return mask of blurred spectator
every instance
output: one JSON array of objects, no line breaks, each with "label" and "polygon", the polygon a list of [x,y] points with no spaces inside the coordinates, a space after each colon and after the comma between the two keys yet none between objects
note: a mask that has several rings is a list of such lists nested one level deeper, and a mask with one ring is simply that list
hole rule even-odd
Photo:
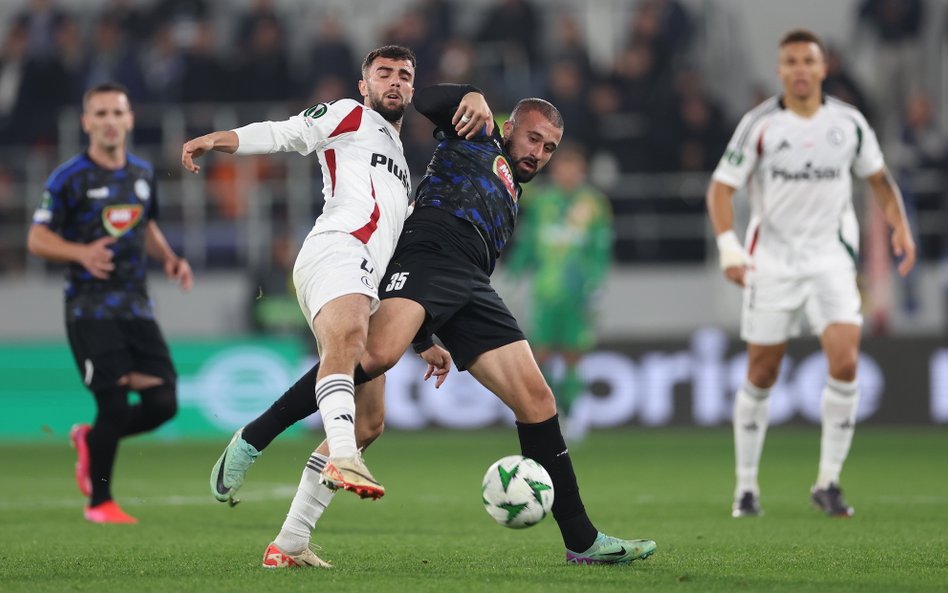
[{"label": "blurred spectator", "polygon": [[532,83],[531,77],[537,75],[537,68],[541,64],[540,53],[540,42],[543,26],[539,12],[530,0],[497,0],[487,10],[482,19],[473,40],[477,46],[479,57],[503,83],[505,92],[501,95],[509,102],[514,101],[516,97],[529,96]]},{"label": "blurred spectator", "polygon": [[[869,33],[869,45],[877,51],[867,53],[869,60],[866,70],[865,82],[872,86],[872,94],[885,124],[883,130],[893,128],[904,106],[904,98],[911,93],[919,90],[922,84],[922,66],[923,62],[921,36],[925,14],[924,0],[863,0],[858,9],[859,31]],[[867,41],[864,34],[861,41]]]},{"label": "blurred spectator", "polygon": [[[429,24],[424,15],[419,9],[412,8],[405,11],[400,18],[394,21],[381,32],[381,38],[383,43],[403,46],[412,48],[420,66],[418,76],[415,83],[417,88],[421,88],[430,84],[443,81],[431,79],[432,70],[428,66],[435,63],[442,49],[440,36],[434,35]],[[423,76],[427,71],[428,77]]]},{"label": "blurred spectator", "polygon": [[[312,88],[316,88],[323,78],[331,78],[348,79],[353,69],[359,65],[356,57],[342,22],[338,17],[332,14],[327,14],[319,19],[318,33],[314,42],[309,50],[309,58],[308,62],[310,66],[308,85]],[[336,97],[347,96],[349,94],[341,94]]]},{"label": "blurred spectator", "polygon": [[83,90],[105,82],[119,82],[128,89],[130,100],[133,104],[148,101],[147,87],[143,79],[141,65],[137,56],[127,44],[124,33],[116,21],[102,17],[95,24],[94,44],[82,67],[80,77]]},{"label": "blurred spectator", "polygon": [[166,23],[187,28],[198,22],[205,20],[209,17],[209,10],[207,0],[158,0],[152,7],[150,21],[155,25]]},{"label": "blurred spectator", "polygon": [[253,275],[250,305],[250,325],[254,331],[270,335],[298,335],[306,338],[310,332],[305,317],[301,315],[292,278],[294,262],[297,249],[288,233],[277,231],[272,240],[269,260],[255,270]]},{"label": "blurred spectator", "polygon": [[258,27],[267,24],[273,24],[279,31],[279,37],[286,38],[286,32],[276,12],[274,0],[251,0],[249,8],[239,17],[236,29],[236,46],[243,51],[250,49],[251,42]]},{"label": "blurred spectator", "polygon": [[171,26],[163,23],[156,31],[142,57],[142,69],[145,83],[148,89],[148,95],[153,102],[164,103],[172,103],[180,100],[182,90],[181,87],[187,67],[187,62],[183,53],[176,43]]},{"label": "blurred spectator", "polygon": [[682,4],[676,0],[642,0],[636,7],[632,17],[630,41],[647,43],[652,49],[655,55],[656,69],[662,73],[672,67],[679,57],[684,55],[689,48],[692,35],[691,18]]},{"label": "blurred spectator", "polygon": [[151,36],[153,29],[147,14],[131,0],[109,0],[102,12],[101,16],[116,22],[127,37],[130,43],[138,46]]},{"label": "blurred spectator", "polygon": [[234,90],[234,100],[251,102],[258,101],[285,101],[291,98],[295,90],[288,59],[288,53],[280,24],[272,20],[262,20],[257,23],[246,50],[242,53],[237,84]]},{"label": "blurred spectator", "polygon": [[226,101],[231,97],[231,73],[227,68],[224,61],[217,53],[217,36],[211,22],[203,21],[198,24],[193,44],[183,55],[184,67],[181,84],[181,100],[187,103],[214,103]]},{"label": "blurred spectator", "polygon": [[831,46],[827,46],[826,53],[827,75],[823,83],[824,92],[852,105],[859,109],[869,121],[873,120],[872,112],[865,95],[856,81],[844,67],[842,57],[838,48]]},{"label": "blurred spectator", "polygon": [[17,15],[14,21],[17,25],[25,26],[27,31],[29,51],[30,55],[37,57],[49,57],[55,52],[55,32],[60,23],[65,16],[64,12],[58,8],[52,0],[29,0],[25,9]]},{"label": "blurred spectator", "polygon": [[584,80],[590,80],[594,74],[586,42],[579,22],[574,15],[564,13],[557,16],[554,28],[552,54],[550,58],[554,62],[570,61],[578,67]]}]

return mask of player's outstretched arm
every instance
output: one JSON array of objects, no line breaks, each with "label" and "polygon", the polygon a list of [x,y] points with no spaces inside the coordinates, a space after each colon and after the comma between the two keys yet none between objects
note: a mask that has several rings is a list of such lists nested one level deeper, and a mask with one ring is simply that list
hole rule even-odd
[{"label": "player's outstretched arm", "polygon": [[200,171],[200,166],[194,163],[194,160],[213,150],[230,153],[235,153],[239,145],[239,140],[237,134],[231,130],[218,131],[190,140],[183,145],[181,161],[185,169],[196,174]]},{"label": "player's outstretched arm", "polygon": [[893,252],[896,256],[902,258],[897,268],[901,276],[906,276],[914,265],[916,257],[916,247],[905,211],[903,198],[897,185],[885,167],[884,167],[867,178],[877,203],[881,208],[888,223],[893,230],[891,240]]}]

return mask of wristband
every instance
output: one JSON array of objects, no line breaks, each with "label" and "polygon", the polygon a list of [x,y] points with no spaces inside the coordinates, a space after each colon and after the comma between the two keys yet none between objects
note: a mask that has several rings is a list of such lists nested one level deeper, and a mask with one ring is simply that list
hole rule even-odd
[{"label": "wristband", "polygon": [[748,257],[737,236],[733,230],[727,230],[716,237],[716,241],[719,252],[719,262],[721,270],[725,270],[730,267],[738,267],[745,266],[748,261]]}]

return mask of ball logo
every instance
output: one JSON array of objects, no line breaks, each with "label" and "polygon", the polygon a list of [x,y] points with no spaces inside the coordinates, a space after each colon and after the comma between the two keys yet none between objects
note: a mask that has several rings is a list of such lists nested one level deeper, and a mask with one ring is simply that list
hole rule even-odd
[{"label": "ball logo", "polygon": [[499,155],[494,160],[492,168],[493,172],[502,180],[512,199],[516,202],[517,200],[517,192],[513,174],[510,165],[504,157]]},{"label": "ball logo", "polygon": [[113,205],[105,208],[102,213],[102,220],[105,228],[112,237],[119,237],[125,234],[137,225],[141,218],[144,210],[142,205]]}]

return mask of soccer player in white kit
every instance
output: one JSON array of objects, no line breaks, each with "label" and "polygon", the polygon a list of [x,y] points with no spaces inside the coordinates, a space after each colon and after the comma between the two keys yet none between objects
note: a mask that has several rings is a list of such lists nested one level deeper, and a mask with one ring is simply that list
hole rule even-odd
[{"label": "soccer player in white kit", "polygon": [[[744,116],[712,177],[706,202],[717,239],[721,267],[727,279],[743,287],[742,338],[747,342],[748,366],[746,381],[736,395],[733,416],[737,481],[733,517],[760,515],[758,468],[768,421],[769,391],[776,381],[788,338],[798,335],[803,314],[819,336],[830,374],[822,394],[822,434],[818,476],[811,490],[811,503],[830,516],[851,516],[854,510],[843,499],[838,480],[852,440],[858,395],[856,371],[862,320],[856,277],[858,230],[851,198],[852,172],[866,179],[892,230],[893,253],[902,259],[897,270],[904,277],[915,263],[915,247],[899,190],[889,176],[875,135],[858,109],[821,93],[826,71],[822,43],[812,32],[794,29],[779,42],[778,74],[784,87],[782,95],[767,100]],[[733,230],[733,193],[745,185],[751,202],[751,217],[743,246]]]},{"label": "soccer player in white kit", "polygon": [[[389,45],[369,52],[363,63],[359,89],[364,102],[347,99],[318,104],[285,121],[253,123],[234,130],[214,132],[183,144],[182,166],[196,174],[200,169],[192,160],[212,150],[244,155],[294,151],[306,156],[316,151],[323,176],[325,205],[296,260],[293,277],[300,305],[316,337],[321,363],[316,379],[315,398],[322,416],[327,439],[317,450],[329,455],[320,475],[327,484],[355,492],[361,497],[379,498],[385,490],[363,464],[359,446],[381,433],[381,427],[367,427],[358,443],[353,373],[366,342],[369,317],[378,307],[378,283],[388,264],[411,205],[411,184],[399,134],[403,114],[413,96],[416,59],[410,48]],[[218,501],[236,503],[233,495],[242,484],[246,470],[260,451],[244,438],[240,428],[214,467],[211,477],[211,490]],[[482,109],[472,127],[491,114],[484,101]],[[384,383],[373,381],[367,388],[381,389]]]}]

